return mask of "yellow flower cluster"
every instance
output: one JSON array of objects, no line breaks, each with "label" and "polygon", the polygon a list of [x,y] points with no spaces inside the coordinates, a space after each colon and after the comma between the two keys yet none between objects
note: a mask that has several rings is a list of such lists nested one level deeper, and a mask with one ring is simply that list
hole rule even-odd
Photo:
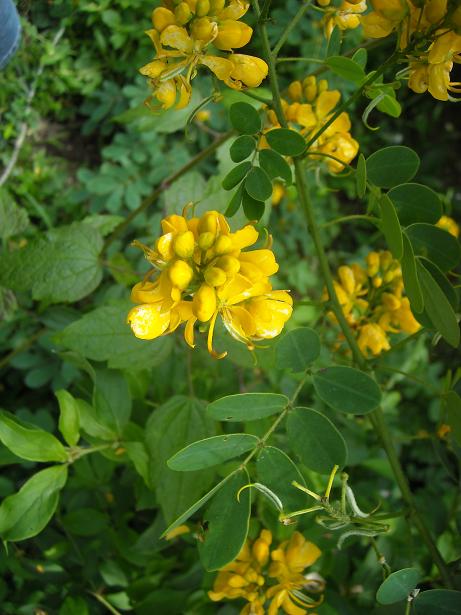
[{"label": "yellow flower cluster", "polygon": [[[208,325],[208,351],[217,358],[223,358],[227,353],[219,355],[213,351],[213,334],[218,314],[231,335],[252,349],[254,341],[273,338],[279,334],[292,312],[292,299],[287,291],[273,290],[268,278],[279,270],[273,253],[270,248],[244,250],[258,241],[258,231],[250,224],[232,233],[224,216],[216,211],[209,211],[201,216],[188,219],[184,216],[172,215],[162,220],[163,233],[157,240],[154,248],[135,242],[143,250],[148,261],[155,267],[144,280],[133,287],[131,298],[137,305],[128,313],[128,322],[137,338],[149,340],[171,333],[185,322],[184,337],[189,346],[194,347],[194,326],[198,322],[204,326]],[[156,271],[160,272],[155,281],[149,280]]]},{"label": "yellow flower cluster", "polygon": [[[309,76],[302,81],[295,81],[289,85],[287,95],[288,100],[282,100],[282,107],[289,127],[298,132],[308,139],[329,120],[341,97],[341,93],[337,90],[329,90],[327,80],[317,80],[315,76]],[[344,169],[342,162],[349,164],[357,154],[360,144],[350,135],[351,123],[348,113],[343,112],[320,136],[312,145],[309,150],[309,158],[314,159],[326,159],[329,170],[336,173]],[[271,128],[280,126],[273,110],[268,110],[267,115]]]},{"label": "yellow flower cluster", "polygon": [[[393,258],[390,252],[370,252],[367,257],[367,265],[366,270],[357,264],[339,267],[337,278],[334,282],[335,290],[349,325],[358,333],[358,346],[365,356],[372,355],[377,356],[383,351],[391,349],[388,333],[398,333],[403,332],[411,334],[419,330],[421,326],[414,317],[411,311],[408,298],[403,296],[404,290],[401,270],[399,262]],[[328,314],[333,319],[334,315]]]},{"label": "yellow flower cluster", "polygon": [[299,532],[295,532],[289,540],[283,542],[275,549],[271,551],[272,535],[269,530],[262,530],[259,537],[253,542],[248,540],[236,560],[220,570],[216,578],[213,589],[208,595],[212,601],[221,601],[227,599],[245,599],[247,603],[240,612],[241,615],[264,615],[266,602],[268,605],[267,615],[277,615],[280,609],[289,615],[303,615],[322,602],[322,598],[315,600],[306,595],[302,590],[319,593],[324,590],[324,581],[315,573],[303,575],[305,568],[315,563],[321,553],[316,545],[307,541]]},{"label": "yellow flower cluster", "polygon": [[421,2],[414,0],[370,0],[373,11],[361,17],[365,35],[371,38],[382,38],[395,31],[399,37],[399,45],[401,49],[409,48],[407,55],[408,63],[409,87],[417,93],[429,92],[436,99],[445,101],[450,98],[449,92],[461,93],[461,83],[450,81],[450,74],[454,63],[461,61],[461,7],[458,2],[451,2],[447,0],[428,0]]},{"label": "yellow flower cluster", "polygon": [[354,29],[360,25],[360,14],[366,11],[367,7],[366,0],[343,0],[338,7],[334,6],[331,7],[331,0],[318,0],[318,4],[322,7],[328,7],[323,21],[326,35],[329,39],[334,28],[337,27],[341,30]]},{"label": "yellow flower cluster", "polygon": [[[241,48],[251,40],[252,28],[239,20],[248,10],[250,3],[246,0],[164,0],[164,6],[155,8],[152,14],[153,28],[146,32],[153,43],[156,54],[154,60],[141,68],[139,72],[149,78],[154,91],[152,96],[160,102],[163,110],[174,106],[178,109],[185,107],[190,101],[192,91],[191,81],[195,76],[199,66],[206,66],[220,80],[233,89],[240,89],[244,86],[258,87],[267,74],[268,68],[265,62],[259,58],[246,55],[233,53],[233,49]],[[211,49],[228,52],[225,57],[207,52]]]}]

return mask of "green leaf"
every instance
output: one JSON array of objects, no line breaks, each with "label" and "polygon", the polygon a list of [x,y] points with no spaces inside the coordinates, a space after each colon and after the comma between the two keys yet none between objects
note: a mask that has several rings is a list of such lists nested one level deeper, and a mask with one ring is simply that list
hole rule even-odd
[{"label": "green leaf", "polygon": [[246,470],[242,470],[235,474],[219,491],[212,501],[204,516],[207,527],[203,542],[199,542],[199,553],[201,561],[206,570],[218,570],[235,559],[240,552],[247,538],[251,509],[251,502],[249,490],[242,491],[238,501],[237,496],[240,489],[251,481]]},{"label": "green leaf", "polygon": [[114,370],[104,369],[97,369],[96,376],[94,384],[93,403],[97,422],[103,425],[121,437],[124,426],[128,423],[131,413],[131,408],[132,402],[128,384],[123,374]]},{"label": "green leaf", "polygon": [[410,301],[412,311],[416,313],[422,313],[424,309],[424,301],[418,277],[415,259],[412,246],[405,232],[402,237],[403,241],[403,254],[401,262],[402,273],[405,291]]},{"label": "green leaf", "polygon": [[411,591],[416,588],[421,579],[421,575],[420,571],[414,568],[405,568],[391,573],[383,582],[378,589],[376,596],[377,601],[381,604],[386,605],[406,600]]},{"label": "green leaf", "polygon": [[172,338],[164,338],[148,341],[137,339],[126,322],[126,317],[131,306],[127,303],[123,302],[112,305],[108,305],[97,308],[65,328],[62,332],[56,335],[57,342],[87,358],[96,361],[108,361],[108,367],[118,369],[147,369],[163,363],[170,352],[172,347]]},{"label": "green leaf", "polygon": [[246,161],[239,164],[230,171],[225,177],[222,182],[222,187],[226,190],[231,190],[241,182],[251,168],[252,166],[250,161]]},{"label": "green leaf", "polygon": [[305,507],[306,497],[303,493],[291,484],[295,481],[303,485],[305,484],[304,478],[295,464],[283,451],[275,447],[269,446],[263,448],[257,459],[256,465],[256,469],[259,482],[265,485],[270,489],[278,496],[282,503],[284,512],[291,512],[301,509]]},{"label": "green leaf", "polygon": [[235,474],[231,473],[222,480],[201,498],[192,505],[172,523],[168,526],[161,536],[164,537],[170,532],[184,523],[208,501],[212,498],[211,497],[221,489],[225,483],[229,481]]},{"label": "green leaf", "polygon": [[117,439],[117,435],[115,431],[100,422],[95,409],[89,403],[82,399],[76,398],[75,401],[78,407],[78,411],[80,419],[80,429],[90,436],[105,441],[114,441]]},{"label": "green leaf", "polygon": [[223,397],[209,404],[207,408],[207,412],[213,419],[223,421],[249,421],[256,420],[270,416],[280,412],[288,405],[289,401],[286,396],[272,393],[247,393],[243,394],[237,394]]},{"label": "green leaf", "polygon": [[366,67],[368,56],[367,48],[361,47],[353,54],[352,59],[353,61],[364,69],[366,68]]},{"label": "green leaf", "polygon": [[79,407],[77,402],[73,396],[66,390],[59,390],[55,392],[60,407],[59,430],[69,446],[75,446],[78,442],[80,438],[80,424]]},{"label": "green leaf", "polygon": [[329,39],[326,54],[326,58],[337,55],[340,52],[342,39],[342,33],[339,27],[335,26],[332,31]]},{"label": "green leaf", "polygon": [[446,422],[451,428],[451,432],[457,444],[461,446],[461,397],[454,391],[448,391],[443,397],[442,399],[445,405],[446,411]]},{"label": "green leaf", "polygon": [[254,166],[249,172],[245,180],[245,190],[252,198],[258,201],[266,201],[272,194],[272,184],[266,172],[262,169],[260,167]]},{"label": "green leaf", "polygon": [[232,197],[230,201],[225,212],[225,217],[231,217],[235,215],[240,207],[242,200],[243,192],[244,188],[242,183],[238,188]]},{"label": "green leaf", "polygon": [[403,245],[402,232],[397,214],[392,202],[387,195],[382,195],[382,196],[379,202],[381,214],[381,229],[385,237],[388,246],[391,252],[396,259],[400,260],[403,255]]},{"label": "green leaf", "polygon": [[242,202],[244,213],[248,220],[255,221],[259,221],[263,215],[265,210],[265,206],[264,202],[257,200],[252,197],[244,189],[242,196]]},{"label": "green leaf", "polygon": [[67,453],[63,445],[51,434],[33,425],[24,422],[13,415],[4,411],[0,411],[0,441],[10,450],[16,455],[22,459],[31,461],[44,462],[54,461],[61,462],[66,462],[68,458]]},{"label": "green leaf", "polygon": [[126,451],[128,457],[133,464],[137,472],[143,479],[148,488],[150,486],[149,467],[149,456],[144,443],[136,441],[123,441],[123,447]]},{"label": "green leaf", "polygon": [[460,341],[460,332],[457,320],[456,315],[447,298],[433,277],[419,259],[417,265],[418,276],[423,296],[425,309],[428,316],[435,327],[446,341],[456,349]]},{"label": "green leaf", "polygon": [[268,149],[264,149],[259,152],[259,161],[260,165],[271,179],[280,178],[284,180],[288,184],[292,184],[292,172],[290,166],[282,156],[275,151]]},{"label": "green leaf", "polygon": [[306,144],[304,138],[297,132],[293,130],[282,128],[269,130],[265,135],[266,139],[271,148],[280,154],[287,156],[296,156],[301,154],[304,152]]},{"label": "green leaf", "polygon": [[92,214],[85,217],[81,222],[84,224],[88,225],[96,230],[104,237],[111,233],[112,231],[124,221],[124,217],[118,215],[104,214]]},{"label": "green leaf", "polygon": [[59,615],[89,615],[88,607],[84,599],[80,597],[75,597],[67,596],[61,606],[60,605]]},{"label": "green leaf", "polygon": [[102,278],[102,268],[99,258],[99,253],[102,248],[102,237],[97,231],[87,224],[76,223],[72,225],[51,230],[47,234],[36,237],[25,247],[2,256],[2,267],[0,271],[0,283],[14,290],[23,291],[32,291],[32,297],[36,300],[45,300],[50,303],[78,301],[92,292],[99,284]]},{"label": "green leaf", "polygon": [[256,140],[252,136],[246,135],[242,135],[235,140],[230,147],[230,156],[233,161],[237,163],[242,161],[249,157],[255,149],[256,145]]},{"label": "green leaf", "polygon": [[105,514],[94,508],[78,508],[80,509],[73,510],[62,517],[62,521],[63,525],[68,532],[77,536],[83,536],[87,537],[91,536],[95,536],[107,529],[109,519]]},{"label": "green leaf", "polygon": [[353,59],[341,56],[331,56],[325,61],[332,71],[343,79],[359,84],[365,79],[365,73],[363,67],[356,63]]},{"label": "green leaf", "polygon": [[426,591],[419,593],[413,603],[414,615],[458,615],[461,611],[461,592],[452,590],[436,589]]},{"label": "green leaf", "polygon": [[439,196],[432,190],[426,186],[416,183],[407,183],[396,186],[388,192],[388,196],[394,204],[400,221],[403,226],[407,226],[414,223],[422,223],[435,224],[440,218],[442,214],[442,205]]},{"label": "green leaf", "polygon": [[367,184],[367,170],[365,158],[361,152],[358,158],[356,170],[356,184],[357,194],[359,198],[363,198],[365,196]]},{"label": "green leaf", "polygon": [[417,154],[410,148],[403,146],[391,146],[380,149],[369,156],[366,161],[368,180],[377,186],[383,188],[391,188],[410,180],[415,176],[420,164],[420,160]]},{"label": "green leaf", "polygon": [[56,509],[59,498],[59,492],[65,485],[67,478],[67,465],[61,465],[47,468],[32,476],[21,488],[18,492],[5,498],[0,505],[0,537],[5,541],[17,541],[30,538],[40,533],[50,520]]},{"label": "green leaf", "polygon": [[330,474],[335,464],[343,469],[347,459],[347,448],[343,437],[330,420],[319,412],[309,408],[300,407],[293,410],[288,414],[287,429],[290,444],[304,465],[320,474]]},{"label": "green leaf", "polygon": [[215,423],[206,415],[204,402],[181,396],[173,396],[168,402],[156,409],[148,421],[145,432],[146,444],[149,457],[149,485],[151,489],[155,489],[164,518],[169,522],[193,505],[210,486],[213,476],[213,470],[200,471],[187,474],[176,472],[167,467],[167,460],[184,446],[217,433]]},{"label": "green leaf", "polygon": [[321,348],[319,335],[313,330],[307,327],[301,327],[288,332],[276,343],[276,360],[277,366],[281,369],[287,368],[297,372],[302,372],[314,361],[319,357]]},{"label": "green leaf", "polygon": [[238,456],[253,449],[258,445],[259,439],[253,434],[233,434],[221,435],[208,438],[193,443],[181,450],[168,460],[168,465],[172,470],[186,472],[211,467]]},{"label": "green leaf", "polygon": [[392,96],[388,94],[383,92],[383,96],[377,105],[377,109],[382,112],[392,117],[396,118],[400,117],[402,110],[400,103],[396,100],[394,91]]},{"label": "green leaf", "polygon": [[407,227],[406,233],[411,243],[416,256],[422,256],[433,262],[444,272],[452,270],[459,263],[461,256],[461,251],[459,243],[456,238],[446,231],[430,224],[416,223]]},{"label": "green leaf", "polygon": [[237,102],[232,104],[229,110],[230,121],[233,127],[240,133],[246,135],[252,135],[258,133],[261,129],[261,119],[257,110],[250,104],[243,102]]},{"label": "green leaf", "polygon": [[0,192],[0,237],[4,242],[9,238],[24,232],[30,225],[29,217],[26,210],[16,205],[9,195],[4,195]]},{"label": "green leaf", "polygon": [[314,374],[313,379],[314,388],[321,399],[329,406],[338,411],[351,414],[367,414],[376,408],[381,403],[381,391],[376,381],[367,374],[354,368],[338,366],[335,366],[323,369]]}]

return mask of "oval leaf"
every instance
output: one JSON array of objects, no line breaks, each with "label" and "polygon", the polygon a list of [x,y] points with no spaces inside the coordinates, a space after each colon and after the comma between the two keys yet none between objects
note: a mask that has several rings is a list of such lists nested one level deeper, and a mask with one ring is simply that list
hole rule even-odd
[{"label": "oval leaf", "polygon": [[434,224],[438,221],[442,214],[442,205],[439,196],[432,190],[426,186],[416,183],[406,183],[393,188],[388,192],[388,196],[394,204],[400,221],[403,226],[407,226],[414,223],[425,223]]},{"label": "oval leaf", "polygon": [[356,63],[353,59],[341,56],[331,56],[326,61],[326,63],[335,74],[346,80],[359,84],[365,79],[365,73],[363,67]]},{"label": "oval leaf", "polygon": [[297,408],[288,414],[287,430],[290,443],[304,465],[321,474],[330,474],[334,466],[344,467],[347,459],[347,448],[343,437],[330,420],[319,412],[309,408]]},{"label": "oval leaf", "polygon": [[314,330],[307,327],[301,327],[288,332],[276,345],[276,361],[279,368],[288,368],[296,372],[302,372],[314,361],[320,356],[320,339],[318,335]]},{"label": "oval leaf", "polygon": [[261,119],[257,110],[250,104],[243,102],[238,102],[231,105],[229,112],[230,120],[233,127],[240,133],[246,135],[251,135],[255,134],[261,130]]},{"label": "oval leaf", "polygon": [[282,156],[275,151],[268,149],[264,149],[259,152],[259,162],[261,166],[266,172],[271,179],[280,178],[284,180],[288,184],[292,184],[292,174],[290,166]]},{"label": "oval leaf", "polygon": [[272,490],[281,500],[284,512],[291,512],[301,509],[305,504],[306,498],[304,494],[293,486],[291,482],[295,481],[303,485],[305,484],[304,478],[292,460],[282,451],[275,447],[268,446],[263,448],[257,459],[256,466],[258,480]]},{"label": "oval leaf", "polygon": [[379,187],[386,188],[391,188],[397,185],[410,180],[415,176],[420,164],[420,160],[417,154],[410,148],[403,146],[390,146],[379,150],[367,158],[366,162],[368,179],[374,184]]},{"label": "oval leaf", "polygon": [[240,183],[246,175],[252,166],[249,160],[241,163],[232,169],[225,177],[222,182],[222,186],[225,190],[229,190],[233,189],[236,185]]},{"label": "oval leaf", "polygon": [[251,508],[251,501],[249,489],[242,491],[238,501],[237,494],[241,488],[248,484],[250,480],[247,471],[243,470],[234,475],[219,491],[212,501],[204,516],[204,520],[207,524],[203,542],[199,542],[199,552],[202,563],[206,569],[210,571],[219,569],[235,559],[241,550],[246,540],[248,532]]},{"label": "oval leaf", "polygon": [[229,202],[229,203],[225,212],[225,217],[230,217],[234,216],[240,207],[242,201],[243,191],[243,184],[241,184],[236,191]]},{"label": "oval leaf", "polygon": [[172,470],[181,471],[192,471],[214,466],[240,455],[256,447],[259,441],[258,437],[248,434],[227,434],[208,438],[195,442],[181,450],[168,460],[167,464]]},{"label": "oval leaf", "polygon": [[249,172],[245,180],[245,190],[252,198],[258,201],[266,201],[272,194],[272,184],[266,172],[259,167],[255,166]]},{"label": "oval leaf", "polygon": [[446,231],[430,224],[420,223],[409,225],[406,230],[407,235],[411,243],[416,256],[422,256],[433,262],[444,272],[446,272],[456,267],[460,260],[461,256],[461,249],[459,243],[456,238]]},{"label": "oval leaf", "polygon": [[402,274],[405,290],[406,293],[410,301],[412,311],[416,313],[422,313],[424,308],[424,301],[417,273],[416,264],[412,246],[405,233],[402,235],[403,243],[403,254],[401,262]]},{"label": "oval leaf", "polygon": [[387,195],[383,195],[379,202],[381,214],[381,229],[385,237],[388,246],[391,252],[396,259],[400,260],[403,255],[403,245],[402,232],[397,214],[393,204]]},{"label": "oval leaf", "polygon": [[58,400],[60,409],[59,430],[69,446],[74,446],[78,443],[80,436],[80,426],[79,405],[76,399],[66,390],[60,390],[55,392],[55,394]]},{"label": "oval leaf", "polygon": [[6,412],[0,412],[0,441],[10,450],[16,455],[22,459],[40,462],[47,462],[51,461],[66,462],[68,458],[67,453],[63,445],[51,434],[33,425],[24,422],[12,415]]},{"label": "oval leaf", "polygon": [[461,611],[461,592],[452,590],[436,589],[422,592],[417,596],[413,603],[415,615],[458,615]]},{"label": "oval leaf", "polygon": [[222,421],[249,421],[256,420],[267,417],[280,412],[288,405],[289,401],[287,397],[283,395],[270,393],[248,393],[227,396],[219,399],[208,405],[207,410],[208,414],[214,419]]},{"label": "oval leaf", "polygon": [[357,194],[359,198],[363,198],[366,192],[367,172],[365,159],[362,153],[360,153],[357,163],[356,172],[356,184]]},{"label": "oval leaf", "polygon": [[287,156],[296,156],[303,153],[306,144],[304,138],[297,132],[293,130],[282,128],[273,129],[266,133],[265,136],[271,148],[280,154]]},{"label": "oval leaf", "polygon": [[235,162],[240,162],[246,159],[254,150],[256,146],[256,140],[252,136],[246,135],[242,135],[235,140],[230,147],[230,155],[231,159]]},{"label": "oval leaf", "polygon": [[65,485],[67,478],[67,466],[62,465],[50,467],[35,474],[24,484],[18,492],[5,498],[0,505],[0,537],[5,541],[17,541],[26,539],[37,535],[47,524],[56,510],[59,498],[59,492]]},{"label": "oval leaf", "polygon": [[263,201],[256,200],[245,191],[247,190],[243,190],[242,199],[242,204],[245,215],[249,220],[254,221],[258,221],[263,216],[265,209],[265,205]]},{"label": "oval leaf", "polygon": [[416,568],[407,568],[396,571],[390,574],[379,587],[376,596],[376,598],[379,603],[384,605],[391,604],[405,600],[411,591],[416,588],[421,579],[421,573]]},{"label": "oval leaf", "polygon": [[313,380],[314,388],[321,399],[332,408],[338,411],[351,414],[365,414],[375,409],[381,403],[381,391],[377,383],[369,376],[365,373],[354,368],[338,366],[334,366],[322,370],[313,375]]}]

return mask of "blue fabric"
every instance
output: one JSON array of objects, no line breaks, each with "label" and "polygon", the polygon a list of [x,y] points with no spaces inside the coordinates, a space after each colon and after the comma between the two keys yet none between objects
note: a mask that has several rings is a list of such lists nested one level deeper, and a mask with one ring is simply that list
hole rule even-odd
[{"label": "blue fabric", "polygon": [[12,0],[0,0],[0,70],[4,68],[15,52],[20,42],[20,23],[18,14],[15,6]]}]

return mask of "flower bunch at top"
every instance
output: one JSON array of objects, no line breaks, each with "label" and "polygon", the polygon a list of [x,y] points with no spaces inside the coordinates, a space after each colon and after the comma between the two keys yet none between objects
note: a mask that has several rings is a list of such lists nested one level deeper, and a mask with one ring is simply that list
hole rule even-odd
[{"label": "flower bunch at top", "polygon": [[211,600],[216,601],[241,598],[247,601],[240,613],[244,615],[264,615],[266,602],[268,605],[267,615],[277,615],[280,609],[289,615],[303,615],[320,604],[323,598],[314,600],[301,590],[320,593],[324,590],[324,581],[315,573],[303,575],[305,568],[315,563],[321,553],[316,545],[307,541],[299,532],[295,532],[289,540],[283,542],[275,549],[271,551],[272,535],[268,530],[262,530],[259,537],[253,542],[248,540],[235,560],[220,570],[215,580],[213,590],[208,593]]},{"label": "flower bunch at top", "polygon": [[[231,335],[252,349],[254,341],[273,338],[279,334],[292,312],[292,299],[287,291],[273,290],[268,278],[279,270],[273,252],[269,248],[245,250],[258,241],[258,231],[250,224],[232,233],[224,216],[216,211],[209,211],[201,216],[188,219],[184,216],[172,215],[162,220],[163,233],[157,240],[154,248],[135,242],[143,250],[148,261],[155,267],[142,282],[136,284],[132,290],[132,299],[137,305],[128,313],[128,321],[136,337],[148,340],[171,333],[185,322],[184,337],[189,346],[194,347],[194,327],[197,322],[208,327],[208,351],[217,358],[223,358],[227,353],[218,354],[213,351],[213,334],[218,314]],[[159,274],[153,282],[150,278],[157,270]]]},{"label": "flower bunch at top", "polygon": [[[377,356],[384,350],[391,349],[388,333],[398,333],[403,332],[411,334],[419,330],[421,326],[414,317],[411,311],[408,298],[403,296],[404,290],[401,270],[399,262],[393,258],[390,252],[370,252],[367,257],[367,265],[366,269],[357,264],[339,267],[337,280],[333,281],[337,296],[347,320],[352,329],[358,333],[358,345],[363,354]],[[330,312],[329,316],[334,320],[334,316]]]},{"label": "flower bunch at top", "polygon": [[[294,81],[288,86],[287,99],[282,99],[282,108],[289,127],[303,135],[306,139],[310,139],[330,118],[341,97],[341,93],[337,90],[329,90],[327,80],[317,80],[315,76],[309,76],[302,81]],[[348,114],[344,111],[318,138],[309,148],[309,157],[313,159],[326,159],[329,170],[335,173],[339,172],[345,167],[342,162],[347,164],[351,162],[358,152],[359,144],[350,134],[351,122]],[[271,128],[280,126],[274,110],[267,110],[267,116]]]},{"label": "flower bunch at top", "polygon": [[417,93],[429,92],[437,100],[448,100],[450,96],[449,92],[461,93],[461,83],[449,81],[453,63],[461,62],[461,7],[457,0],[427,0],[423,2],[415,0],[370,0],[373,11],[361,17],[365,35],[371,38],[381,38],[387,36],[392,32],[398,32],[400,49],[407,49],[409,87]]},{"label": "flower bunch at top", "polygon": [[339,6],[331,6],[331,0],[317,0],[320,7],[327,7],[325,16],[323,20],[326,35],[329,39],[333,30],[337,26],[340,30],[355,29],[360,25],[360,14],[366,11],[367,7],[366,0],[343,0]]},{"label": "flower bunch at top", "polygon": [[[163,6],[155,8],[152,14],[153,28],[146,32],[152,41],[156,52],[154,60],[141,68],[139,72],[149,78],[154,91],[152,96],[158,100],[164,110],[174,106],[178,109],[185,107],[189,103],[192,91],[191,80],[196,76],[198,66],[205,66],[212,71],[217,78],[233,89],[240,89],[244,86],[257,87],[266,76],[268,71],[266,63],[259,58],[246,55],[233,53],[233,49],[241,48],[251,40],[252,28],[239,20],[248,10],[250,3],[246,0],[163,0]],[[219,55],[219,51],[230,52],[224,56]]]}]

